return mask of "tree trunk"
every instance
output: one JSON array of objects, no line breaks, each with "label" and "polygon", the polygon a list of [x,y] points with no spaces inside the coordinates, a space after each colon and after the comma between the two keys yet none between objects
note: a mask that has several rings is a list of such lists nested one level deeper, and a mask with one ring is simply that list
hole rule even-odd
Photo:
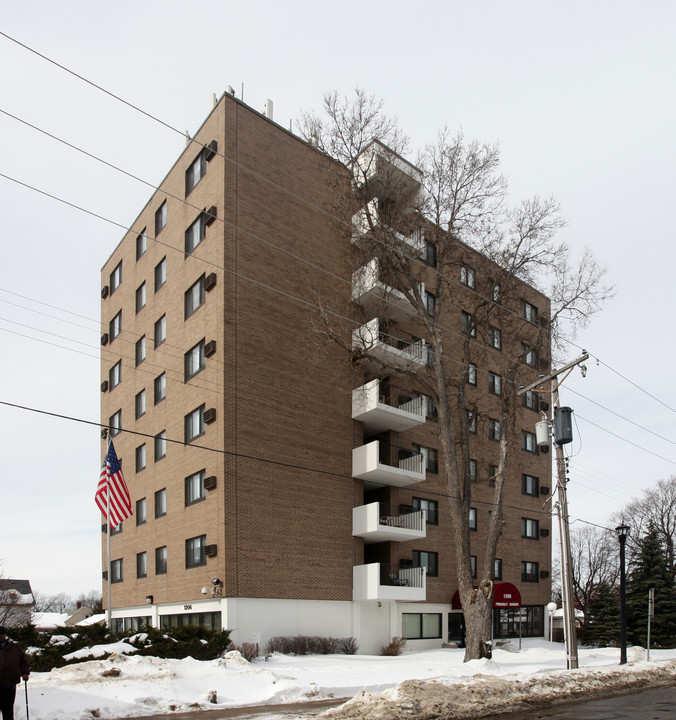
[{"label": "tree trunk", "polygon": [[466,645],[464,662],[473,659],[492,658],[492,643],[491,638],[492,604],[493,597],[492,588],[492,583],[481,582],[480,587],[471,592],[468,600],[463,602],[466,632]]}]

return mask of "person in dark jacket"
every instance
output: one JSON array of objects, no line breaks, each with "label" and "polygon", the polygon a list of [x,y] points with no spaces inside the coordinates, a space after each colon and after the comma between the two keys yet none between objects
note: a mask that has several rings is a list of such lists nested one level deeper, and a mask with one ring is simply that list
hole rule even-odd
[{"label": "person in dark jacket", "polygon": [[21,679],[28,680],[30,670],[25,653],[18,645],[7,638],[7,629],[0,625],[0,710],[2,714],[2,720],[15,720],[13,711],[17,685]]}]

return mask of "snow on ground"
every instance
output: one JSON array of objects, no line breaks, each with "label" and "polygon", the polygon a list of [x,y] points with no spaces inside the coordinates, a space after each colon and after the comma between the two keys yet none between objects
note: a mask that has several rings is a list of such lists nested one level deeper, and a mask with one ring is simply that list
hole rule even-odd
[{"label": "snow on ground", "polygon": [[[641,648],[628,648],[628,665],[619,668],[619,649],[580,649],[580,669],[567,672],[563,645],[530,638],[519,652],[517,643],[494,650],[493,659],[462,663],[464,650],[444,649],[405,653],[397,657],[356,655],[302,656],[275,655],[250,664],[235,652],[215,661],[169,660],[121,654],[127,650],[120,645],[107,649],[116,653],[104,660],[93,660],[33,675],[28,683],[30,717],[34,720],[85,720],[89,718],[120,718],[251,705],[292,703],[331,698],[354,698],[344,705],[325,712],[321,717],[344,720],[355,718],[402,718],[435,717],[432,712],[444,710],[446,717],[482,717],[492,708],[504,712],[575,695],[611,688],[618,691],[628,687],[632,678],[639,683],[676,679],[676,650],[652,651],[650,664]],[[17,691],[16,717],[25,716],[24,687]]]}]

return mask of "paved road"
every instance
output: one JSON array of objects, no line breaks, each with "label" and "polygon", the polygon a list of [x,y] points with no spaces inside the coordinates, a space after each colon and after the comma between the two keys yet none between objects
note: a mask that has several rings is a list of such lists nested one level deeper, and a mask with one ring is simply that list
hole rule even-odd
[{"label": "paved road", "polygon": [[534,709],[522,714],[497,716],[490,720],[667,720],[676,718],[676,687],[667,687],[648,690],[634,694],[600,700],[572,704],[539,710]]}]

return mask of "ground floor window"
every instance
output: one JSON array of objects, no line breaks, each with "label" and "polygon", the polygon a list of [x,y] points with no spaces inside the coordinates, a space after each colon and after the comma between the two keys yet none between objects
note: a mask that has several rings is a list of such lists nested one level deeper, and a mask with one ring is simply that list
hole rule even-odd
[{"label": "ground floor window", "polygon": [[151,616],[140,616],[138,617],[112,618],[112,628],[114,633],[124,633],[131,630],[137,631],[145,627],[151,627]]},{"label": "ground floor window", "polygon": [[441,613],[402,613],[402,637],[409,639],[417,639],[442,638],[442,617]]},{"label": "ground floor window", "polygon": [[160,616],[160,628],[188,626],[198,626],[220,631],[222,627],[221,612],[206,612],[204,613],[189,613]]},{"label": "ground floor window", "polygon": [[504,639],[518,637],[544,637],[544,606],[525,606],[518,609],[496,609],[493,616],[494,630],[494,637]]}]

